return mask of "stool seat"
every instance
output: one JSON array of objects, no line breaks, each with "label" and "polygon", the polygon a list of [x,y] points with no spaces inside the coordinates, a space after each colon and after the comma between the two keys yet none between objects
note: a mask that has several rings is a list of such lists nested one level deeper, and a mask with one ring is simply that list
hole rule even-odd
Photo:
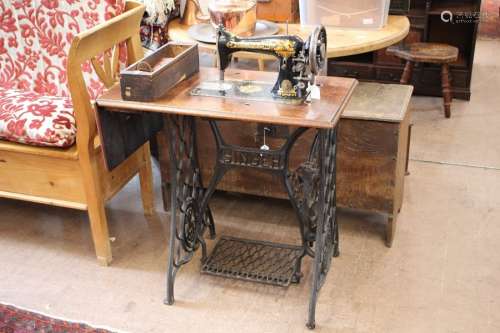
[{"label": "stool seat", "polygon": [[387,53],[412,62],[435,63],[449,63],[457,60],[459,52],[458,48],[450,45],[439,43],[414,43],[405,45],[391,47],[387,49]]},{"label": "stool seat", "polygon": [[449,63],[456,61],[458,58],[459,52],[458,48],[450,45],[439,43],[430,43],[422,42],[390,47],[387,49],[386,53],[407,61],[406,62],[400,82],[402,84],[409,84],[412,79],[413,68],[415,63],[432,63],[441,65],[441,83],[443,96],[445,117],[448,118],[451,116],[451,110],[452,94],[451,89]]}]

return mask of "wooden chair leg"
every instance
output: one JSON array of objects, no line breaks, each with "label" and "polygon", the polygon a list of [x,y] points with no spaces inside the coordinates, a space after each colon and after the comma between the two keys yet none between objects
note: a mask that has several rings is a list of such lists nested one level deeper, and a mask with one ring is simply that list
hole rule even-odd
[{"label": "wooden chair leg", "polygon": [[410,61],[407,61],[405,65],[404,69],[400,82],[402,84],[407,84],[411,81],[414,65],[414,63]]},{"label": "wooden chair leg", "polygon": [[451,117],[451,107],[452,97],[450,81],[449,74],[449,65],[447,64],[443,64],[442,67],[441,75],[442,83],[442,89],[444,104],[444,111],[446,119]]},{"label": "wooden chair leg", "polygon": [[83,180],[83,184],[85,191],[87,203],[87,208],[90,222],[90,226],[96,254],[98,260],[100,264],[106,266],[110,264],[112,260],[112,254],[107,222],[105,208],[105,198],[103,197],[102,188],[99,175],[98,162],[94,156],[90,156],[83,151],[80,156],[80,162]]},{"label": "wooden chair leg", "polygon": [[112,255],[108,229],[106,216],[105,212],[105,208],[104,201],[99,202],[96,200],[88,203],[88,212],[90,223],[91,231],[95,249],[96,255],[98,260],[101,265],[106,266],[110,264],[112,260]]},{"label": "wooden chair leg", "polygon": [[147,215],[151,215],[155,212],[154,205],[153,178],[152,173],[152,167],[149,142],[143,146],[143,148],[145,161],[144,165],[140,168],[139,173],[140,180],[141,196],[143,205],[144,213]]}]

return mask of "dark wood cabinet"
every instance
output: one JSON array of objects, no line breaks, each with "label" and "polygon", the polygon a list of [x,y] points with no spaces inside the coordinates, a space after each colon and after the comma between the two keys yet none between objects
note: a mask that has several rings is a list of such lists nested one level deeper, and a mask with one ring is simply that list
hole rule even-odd
[{"label": "dark wood cabinet", "polygon": [[[411,24],[411,31],[402,43],[423,42],[437,42],[446,43],[458,47],[460,52],[459,59],[450,65],[453,95],[456,98],[469,100],[471,93],[470,86],[472,74],[475,45],[478,29],[478,20],[481,0],[411,0],[408,14]],[[385,49],[359,55],[330,59],[328,66],[328,75],[353,77],[363,81],[373,81],[389,83],[399,82],[403,69],[404,64],[400,59],[386,54]],[[440,67],[432,64],[421,64],[415,68],[412,83],[415,87],[415,94],[434,96],[441,96],[442,92],[441,85]],[[452,12],[453,18],[446,13],[442,16],[443,11]]]}]

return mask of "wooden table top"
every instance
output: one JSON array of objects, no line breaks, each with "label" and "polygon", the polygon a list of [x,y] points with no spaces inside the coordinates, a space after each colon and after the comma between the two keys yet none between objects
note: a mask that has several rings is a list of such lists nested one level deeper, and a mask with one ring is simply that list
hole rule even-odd
[{"label": "wooden table top", "polygon": [[[408,18],[405,16],[398,16],[390,15],[386,26],[380,29],[351,29],[330,27],[326,27],[328,39],[327,52],[327,57],[338,57],[364,53],[381,49],[397,43],[406,37],[409,31],[410,25]],[[198,42],[190,37],[188,33],[189,26],[182,25],[179,20],[173,20],[169,25],[168,30],[169,38],[174,41],[198,43],[200,50],[208,52],[215,52],[215,44],[210,44]],[[297,35],[304,39],[308,38],[314,27],[312,26],[302,26],[299,24],[289,24],[289,34]],[[266,55],[250,54],[245,52],[245,57],[250,57],[268,59],[266,58],[274,59],[274,57]],[[286,34],[286,24],[279,24],[280,30],[277,34]]]},{"label": "wooden table top", "polygon": [[[153,102],[144,102],[124,101],[121,96],[119,83],[114,86],[97,99],[98,106],[124,112],[138,111],[195,116],[218,119],[296,126],[315,128],[331,128],[335,127],[357,84],[357,80],[348,78],[334,77],[318,77],[317,81],[321,86],[321,99],[313,100],[310,104],[292,105],[280,103],[248,100],[230,99],[215,97],[191,96],[189,92],[202,81],[213,80],[218,77],[218,70],[213,68],[201,68],[199,73],[180,83],[174,88],[161,98]],[[254,80],[274,83],[278,73],[240,70],[226,70],[225,79]]]}]

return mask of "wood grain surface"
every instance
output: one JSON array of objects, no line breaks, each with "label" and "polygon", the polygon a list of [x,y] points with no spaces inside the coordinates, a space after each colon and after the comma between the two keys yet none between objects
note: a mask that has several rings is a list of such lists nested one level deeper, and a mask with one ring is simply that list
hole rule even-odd
[{"label": "wood grain surface", "polygon": [[413,86],[397,84],[384,84],[367,82],[363,82],[357,86],[349,103],[342,115],[342,118],[358,119],[393,122],[401,122],[406,115],[413,90]]},{"label": "wood grain surface", "polygon": [[[147,103],[143,102],[125,101],[121,98],[120,86],[116,85],[97,99],[97,103],[100,108],[105,108],[119,112],[132,112],[136,111],[186,115],[219,119],[242,121],[317,128],[331,128],[335,127],[357,84],[357,80],[348,78],[332,77],[318,77],[317,81],[321,86],[321,99],[313,101],[309,104],[293,105],[271,102],[230,99],[211,97],[191,96],[190,91],[203,81],[212,80],[218,77],[218,70],[211,68],[201,68],[199,73],[180,83],[161,98],[153,102]],[[277,78],[277,73],[237,70],[226,70],[226,79],[251,80],[263,81],[273,83]]]},{"label": "wood grain surface", "polygon": [[[351,29],[330,27],[326,27],[328,36],[327,57],[338,57],[351,55],[374,51],[390,46],[400,41],[406,37],[409,31],[410,23],[406,16],[398,16],[390,15],[386,26],[380,29]],[[179,20],[173,20],[169,25],[168,33],[170,40],[184,42],[198,42],[189,36],[188,32],[189,26],[182,25]],[[288,33],[306,39],[312,32],[315,26],[303,26],[299,24],[289,24],[288,29]],[[245,54],[237,53],[239,57],[269,59],[275,59],[274,57],[266,55],[241,52]],[[200,50],[213,53],[215,52],[215,44],[199,43]],[[286,24],[279,24],[280,30],[277,34],[286,34]]]},{"label": "wood grain surface", "polygon": [[122,97],[127,100],[147,102],[152,101],[162,96],[164,92],[174,87],[177,83],[199,71],[199,54],[197,45],[171,42],[161,47],[153,53],[130,66],[125,70],[120,73],[120,82]]},{"label": "wood grain surface", "polygon": [[387,53],[409,61],[415,62],[436,63],[448,63],[456,61],[458,58],[459,52],[458,48],[451,45],[440,43],[413,43],[404,45],[391,47],[387,49]]}]

